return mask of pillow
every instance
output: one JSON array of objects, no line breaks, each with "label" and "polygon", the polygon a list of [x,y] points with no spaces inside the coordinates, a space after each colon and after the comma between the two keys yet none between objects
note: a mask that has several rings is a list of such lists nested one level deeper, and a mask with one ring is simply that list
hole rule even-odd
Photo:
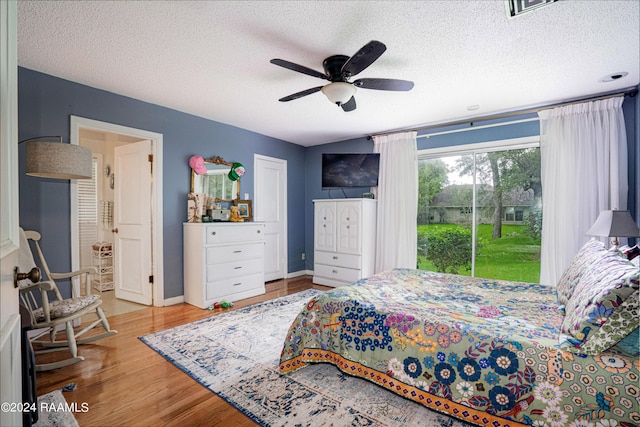
[{"label": "pillow", "polygon": [[615,345],[617,346],[614,347],[630,355],[635,356],[640,355],[640,328],[637,328]]},{"label": "pillow", "polygon": [[566,306],[566,314],[561,327],[561,348],[580,354],[598,354],[609,348],[627,336],[640,325],[638,314],[638,290],[640,282],[640,269],[613,252],[607,252],[602,258],[585,269],[574,291]]},{"label": "pillow", "polygon": [[559,304],[566,305],[574,291],[575,288],[587,268],[596,262],[596,260],[603,256],[608,252],[602,243],[593,238],[577,252],[570,264],[564,272],[557,285],[557,300]]}]

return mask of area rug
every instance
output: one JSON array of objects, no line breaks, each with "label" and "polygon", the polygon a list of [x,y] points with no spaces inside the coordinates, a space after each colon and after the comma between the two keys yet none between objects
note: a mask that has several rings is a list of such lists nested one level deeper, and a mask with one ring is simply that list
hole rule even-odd
[{"label": "area rug", "polygon": [[414,402],[405,399],[364,380],[346,375],[330,364],[314,364],[288,375],[280,376],[278,367],[283,341],[290,325],[306,302],[323,291],[307,290],[302,292],[215,316],[185,325],[141,337],[142,341],[204,386],[228,402],[258,424],[264,426],[398,426],[465,427],[469,425],[440,413],[434,412]]},{"label": "area rug", "polygon": [[34,425],[34,427],[77,427],[79,426],[72,411],[73,407],[68,405],[60,389],[38,397],[38,406],[39,410],[38,421]]}]

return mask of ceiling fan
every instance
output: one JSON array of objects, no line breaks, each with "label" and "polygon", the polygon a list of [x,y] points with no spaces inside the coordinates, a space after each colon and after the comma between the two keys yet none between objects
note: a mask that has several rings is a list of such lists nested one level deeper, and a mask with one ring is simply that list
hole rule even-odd
[{"label": "ceiling fan", "polygon": [[361,78],[350,83],[349,79],[363,71],[379,58],[387,48],[383,43],[373,40],[366,44],[351,57],[343,55],[334,55],[326,58],[323,62],[324,74],[316,70],[281,59],[272,59],[270,63],[298,72],[330,81],[329,84],[304,90],[279,99],[280,102],[286,102],[312,94],[319,91],[323,92],[331,102],[337,104],[346,112],[356,110],[356,104],[354,96],[357,88],[393,91],[410,91],[415,83],[406,80],[379,78]]}]

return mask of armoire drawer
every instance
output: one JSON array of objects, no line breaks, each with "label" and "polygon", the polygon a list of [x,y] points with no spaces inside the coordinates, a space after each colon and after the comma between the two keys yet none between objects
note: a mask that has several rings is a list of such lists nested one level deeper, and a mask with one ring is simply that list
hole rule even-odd
[{"label": "armoire drawer", "polygon": [[262,258],[264,254],[264,243],[250,243],[248,244],[242,244],[208,247],[206,249],[206,265],[219,264],[257,258]]},{"label": "armoire drawer", "polygon": [[264,240],[264,224],[244,224],[237,226],[226,224],[223,226],[207,226],[206,235],[206,244],[208,245],[212,244],[235,243],[253,241],[260,241]]},{"label": "armoire drawer", "polygon": [[206,267],[206,281],[208,282],[258,273],[262,273],[264,266],[264,260],[261,258],[255,258],[253,259],[249,259],[233,261],[221,264],[208,264]]},{"label": "armoire drawer", "polygon": [[[244,292],[254,289],[259,289],[264,287],[263,277],[262,273],[238,277],[234,277],[222,280],[218,280],[206,283],[206,300],[211,301],[227,298],[227,300],[235,300],[232,295]],[[264,293],[263,291],[259,293]]]},{"label": "armoire drawer", "polygon": [[316,251],[314,254],[314,262],[321,264],[333,265],[336,266],[356,269],[360,269],[361,265],[361,255],[344,254],[342,253],[330,252]]},{"label": "armoire drawer", "polygon": [[360,279],[360,270],[334,266],[325,265],[316,263],[314,267],[314,275],[328,278],[340,281],[347,282],[352,282]]}]

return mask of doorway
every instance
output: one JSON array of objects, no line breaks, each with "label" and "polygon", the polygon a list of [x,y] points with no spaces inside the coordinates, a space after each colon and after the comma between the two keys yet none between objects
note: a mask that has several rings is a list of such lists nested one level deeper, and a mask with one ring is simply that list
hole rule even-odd
[{"label": "doorway", "polygon": [[[149,180],[152,184],[147,187],[150,208],[147,244],[150,251],[148,268],[151,305],[164,306],[163,269],[162,261],[163,247],[162,226],[155,226],[162,223],[162,135],[138,129],[72,116],[71,121],[71,143],[89,146],[95,153],[102,154],[102,165],[95,166],[96,186],[100,192],[100,198],[95,197],[97,217],[96,232],[98,241],[114,245],[113,223],[114,219],[114,202],[117,198],[118,187],[114,185],[115,161],[115,147],[126,147],[145,140],[151,142],[151,153],[149,159],[153,167],[152,180],[150,171]],[[81,197],[79,181],[71,183],[71,223],[72,245],[72,266],[74,270],[83,267],[87,256],[82,257],[81,243],[83,236],[79,216]],[[120,296],[115,299],[115,291],[93,291],[101,293],[109,315],[118,314],[145,307],[125,300]],[[113,280],[117,281],[117,272],[113,271]],[[79,282],[72,285],[79,288]],[[114,288],[119,284],[114,283]],[[116,263],[114,270],[118,268]]]}]

